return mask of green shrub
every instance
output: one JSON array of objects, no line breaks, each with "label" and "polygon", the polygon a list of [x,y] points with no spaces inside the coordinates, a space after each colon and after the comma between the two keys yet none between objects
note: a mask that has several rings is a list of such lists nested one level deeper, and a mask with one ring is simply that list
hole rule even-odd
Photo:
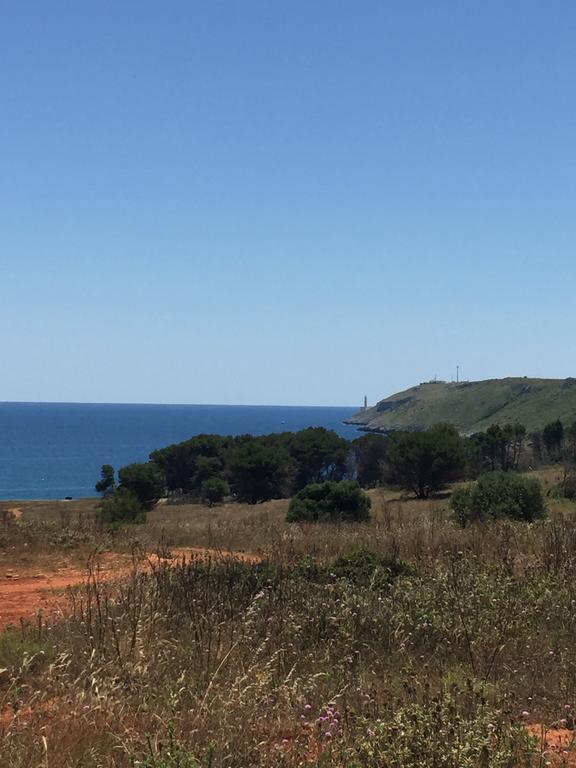
[{"label": "green shrub", "polygon": [[210,506],[214,504],[222,502],[229,492],[229,487],[225,480],[218,477],[214,477],[203,481],[201,487],[201,494],[202,500]]},{"label": "green shrub", "polygon": [[343,578],[359,586],[366,586],[381,588],[388,585],[398,576],[410,574],[411,570],[402,560],[376,553],[366,548],[360,548],[348,554],[339,556],[329,569],[332,574],[338,578]]},{"label": "green shrub", "polygon": [[350,522],[365,521],[369,519],[371,503],[370,499],[357,483],[352,481],[343,481],[339,482],[327,482],[309,485],[302,489],[291,501],[286,518],[288,522],[336,522],[343,521]]},{"label": "green shrub", "polygon": [[126,489],[136,496],[140,503],[148,509],[152,508],[157,501],[165,495],[166,491],[165,477],[161,469],[151,461],[146,463],[134,463],[120,469],[118,474],[120,483],[120,487]]},{"label": "green shrub", "polygon": [[146,521],[146,509],[134,493],[126,488],[120,486],[110,495],[104,498],[100,505],[99,512],[100,521],[106,524],[126,523],[142,523]]},{"label": "green shrub", "polygon": [[459,489],[452,495],[451,504],[457,520],[463,525],[471,521],[505,517],[530,522],[545,515],[546,509],[541,487],[538,480],[504,472],[495,472],[482,475],[477,482],[465,488]]},{"label": "green shrub", "polygon": [[388,709],[379,719],[365,721],[365,737],[359,734],[347,768],[381,768],[385,766],[408,768],[445,768],[464,767],[493,768],[526,767],[535,765],[535,742],[522,723],[506,718],[501,711],[488,705],[481,691],[476,691],[471,687],[466,691],[460,691],[454,685],[450,691],[426,703],[414,703]]}]

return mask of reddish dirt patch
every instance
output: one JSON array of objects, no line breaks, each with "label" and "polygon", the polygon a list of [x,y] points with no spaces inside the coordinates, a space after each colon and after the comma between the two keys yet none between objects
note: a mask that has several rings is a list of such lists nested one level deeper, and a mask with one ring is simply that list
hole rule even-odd
[{"label": "reddish dirt patch", "polygon": [[564,728],[547,728],[541,724],[534,724],[527,726],[529,733],[539,739],[539,748],[542,760],[542,765],[548,765],[558,768],[562,767],[569,768],[576,768],[576,731],[571,730]]},{"label": "reddish dirt patch", "polygon": [[[68,587],[82,584],[88,576],[88,569],[65,565],[35,571],[28,566],[22,569],[16,568],[9,568],[0,573],[0,630],[11,624],[17,624],[23,619],[32,620],[40,608],[46,618],[61,615],[65,601],[64,590]],[[127,576],[134,567],[134,559],[129,555],[106,553],[99,556],[94,564],[97,568],[99,578],[110,580],[120,579]],[[259,560],[255,555],[225,552],[200,548],[178,548],[171,550],[172,562],[193,557],[215,557],[232,556],[250,562]],[[145,571],[162,560],[156,554],[138,560],[137,567]]]}]

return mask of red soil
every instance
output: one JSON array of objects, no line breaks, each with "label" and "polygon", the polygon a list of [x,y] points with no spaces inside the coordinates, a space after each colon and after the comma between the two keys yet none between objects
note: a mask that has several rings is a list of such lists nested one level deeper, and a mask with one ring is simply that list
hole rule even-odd
[{"label": "red soil", "polygon": [[[40,609],[45,617],[54,618],[62,615],[66,605],[65,588],[82,584],[90,574],[88,568],[78,568],[64,564],[41,572],[34,572],[27,566],[17,569],[7,569],[4,574],[0,573],[0,630],[10,625],[18,624],[22,620],[33,620]],[[132,556],[125,554],[104,553],[98,556],[92,567],[97,569],[99,579],[116,580],[128,576],[135,566]],[[249,562],[256,562],[260,559],[256,555],[201,548],[172,548],[169,562],[175,562],[183,559],[231,556]],[[22,720],[26,721],[33,715],[33,710],[29,707],[16,712],[9,706],[0,712],[0,728],[9,726],[17,715]],[[168,559],[152,555],[140,559],[135,565],[144,571]],[[51,709],[50,701],[36,704],[35,709]]]},{"label": "red soil", "polygon": [[[65,564],[59,567],[53,566],[49,568],[44,567],[39,571],[28,566],[7,569],[4,573],[0,572],[0,630],[11,624],[18,624],[22,619],[32,620],[41,608],[45,618],[61,615],[66,602],[64,592],[67,587],[83,584],[89,574],[88,569],[69,566]],[[94,564],[98,569],[99,578],[114,580],[127,576],[134,567],[133,558],[129,555],[107,553],[99,556]],[[243,560],[256,561],[257,556],[240,553],[229,553],[200,548],[171,549],[173,559],[199,557],[232,555]],[[155,563],[160,562],[156,554],[139,560],[138,567],[147,570]]]},{"label": "red soil", "polygon": [[576,731],[571,730],[564,728],[546,728],[544,725],[538,724],[527,725],[528,731],[539,739],[539,749],[541,753],[542,765],[548,765],[554,768],[576,768],[576,752],[573,751],[576,746]]}]

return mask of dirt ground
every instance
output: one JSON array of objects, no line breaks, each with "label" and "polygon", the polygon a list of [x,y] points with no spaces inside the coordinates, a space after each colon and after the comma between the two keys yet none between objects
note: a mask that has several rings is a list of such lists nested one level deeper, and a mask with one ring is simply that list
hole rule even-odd
[{"label": "dirt ground", "polygon": [[547,727],[540,724],[532,724],[528,726],[529,733],[539,739],[539,750],[541,757],[540,765],[547,766],[554,768],[576,768],[576,752],[573,751],[576,741],[576,731],[563,728]]},{"label": "dirt ground", "polygon": [[[35,563],[22,563],[3,568],[0,562],[0,630],[10,625],[17,625],[23,620],[34,620],[40,610],[44,618],[54,618],[62,614],[66,603],[65,589],[69,587],[82,584],[88,576],[88,567],[79,567],[63,556],[51,561],[45,558]],[[116,580],[128,575],[134,567],[135,562],[131,554],[103,553],[94,558],[92,566],[98,568],[99,578],[110,580]],[[232,555],[241,559],[252,561],[257,559],[255,555],[191,547],[171,549],[169,558],[164,559],[175,561],[184,558]],[[161,559],[156,555],[147,555],[138,560],[137,567],[146,570]]]}]

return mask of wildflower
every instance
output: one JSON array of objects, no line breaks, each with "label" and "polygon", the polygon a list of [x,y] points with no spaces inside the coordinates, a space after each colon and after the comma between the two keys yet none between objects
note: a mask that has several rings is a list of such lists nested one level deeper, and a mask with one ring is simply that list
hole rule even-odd
[{"label": "wildflower", "polygon": [[308,703],[304,705],[304,710],[306,711],[310,711],[312,708],[312,706]]}]

